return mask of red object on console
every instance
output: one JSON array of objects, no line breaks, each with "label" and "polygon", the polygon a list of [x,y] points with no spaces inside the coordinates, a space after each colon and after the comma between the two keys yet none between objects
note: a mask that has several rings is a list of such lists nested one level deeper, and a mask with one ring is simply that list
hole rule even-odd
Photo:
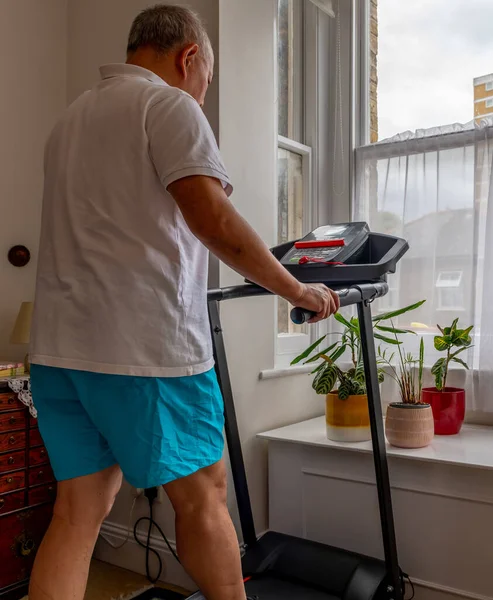
[{"label": "red object on console", "polygon": [[320,240],[302,241],[298,241],[294,244],[296,249],[318,248],[331,247],[344,247],[346,242],[342,239],[337,240]]},{"label": "red object on console", "polygon": [[320,263],[329,265],[333,265],[344,266],[344,263],[340,262],[332,261],[326,261],[323,259],[316,258],[312,258],[305,256],[304,256],[299,259],[299,264],[301,265],[311,263]]},{"label": "red object on console", "polygon": [[425,388],[422,392],[422,402],[430,404],[433,412],[435,428],[435,434],[440,435],[455,435],[459,433],[465,418],[465,390],[458,388],[446,388],[442,391],[439,391],[435,388]]}]

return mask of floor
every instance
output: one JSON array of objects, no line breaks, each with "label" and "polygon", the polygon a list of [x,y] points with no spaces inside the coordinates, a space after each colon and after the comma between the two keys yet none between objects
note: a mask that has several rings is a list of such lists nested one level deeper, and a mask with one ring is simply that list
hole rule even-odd
[{"label": "floor", "polygon": [[[91,567],[87,591],[85,600],[117,600],[130,596],[134,593],[151,586],[146,578],[142,576],[99,561],[93,561]],[[182,590],[165,586],[176,591],[186,593]]]}]

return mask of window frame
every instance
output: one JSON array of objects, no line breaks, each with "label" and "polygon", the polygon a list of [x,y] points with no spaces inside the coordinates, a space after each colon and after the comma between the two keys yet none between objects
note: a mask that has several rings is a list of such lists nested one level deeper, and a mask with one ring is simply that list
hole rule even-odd
[{"label": "window frame", "polygon": [[493,81],[490,81],[485,83],[485,91],[493,91]]},{"label": "window frame", "polygon": [[493,108],[493,97],[489,98],[486,98],[485,101],[485,107],[488,108]]},{"label": "window frame", "polygon": [[[319,157],[319,118],[320,114],[318,97],[319,93],[317,75],[319,67],[320,53],[318,32],[319,24],[319,8],[309,0],[299,0],[300,8],[297,14],[303,20],[297,31],[302,33],[297,39],[302,41],[301,50],[297,59],[303,64],[295,67],[295,72],[302,73],[302,82],[301,101],[298,97],[301,106],[302,122],[295,130],[298,140],[278,135],[277,150],[282,149],[302,156],[303,184],[303,229],[308,232],[318,224],[319,206],[315,199],[318,195]],[[284,368],[289,366],[290,362],[312,342],[320,332],[320,326],[311,326],[307,333],[280,334],[277,329],[278,302],[276,298],[275,307],[275,368]],[[301,143],[298,139],[302,139],[306,143]]]},{"label": "window frame", "polygon": [[[282,149],[302,157],[303,199],[303,229],[307,230],[312,228],[313,182],[312,148],[283,136],[278,136],[278,150]],[[307,333],[279,333],[276,325],[276,367],[281,368],[289,366],[291,360],[303,351],[314,339],[314,334],[311,327]],[[278,298],[276,298],[275,308],[277,317],[278,309]]]}]

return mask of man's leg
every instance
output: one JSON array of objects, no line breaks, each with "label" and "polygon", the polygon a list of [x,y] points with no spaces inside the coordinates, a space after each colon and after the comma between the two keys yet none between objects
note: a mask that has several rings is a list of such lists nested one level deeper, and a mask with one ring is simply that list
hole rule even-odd
[{"label": "man's leg", "polygon": [[29,600],[83,600],[91,558],[101,525],[111,509],[116,495],[120,489],[122,478],[119,466],[114,466],[95,474],[59,483],[53,519],[37,555],[30,583]]},{"label": "man's leg", "polygon": [[226,474],[224,462],[223,461],[187,477],[173,482],[164,486],[176,513],[176,526],[177,548],[180,559],[184,567],[200,588],[208,600],[245,600],[245,595],[237,536],[227,508]]}]

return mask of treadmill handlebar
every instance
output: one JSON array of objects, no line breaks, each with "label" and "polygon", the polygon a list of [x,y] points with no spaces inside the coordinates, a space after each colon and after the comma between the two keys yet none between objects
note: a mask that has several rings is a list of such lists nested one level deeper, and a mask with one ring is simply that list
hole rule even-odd
[{"label": "treadmill handlebar", "polygon": [[[364,301],[372,301],[379,297],[385,296],[388,292],[388,284],[385,282],[377,282],[375,283],[365,283],[357,284],[347,287],[331,288],[339,295],[341,307],[357,304]],[[258,296],[271,295],[271,292],[261,287],[251,284],[247,284],[220,289],[208,290],[208,302],[217,302],[234,299]],[[291,319],[296,324],[302,324],[310,320],[316,314],[301,308],[294,308],[291,312]],[[330,281],[327,286],[331,287]]]}]

